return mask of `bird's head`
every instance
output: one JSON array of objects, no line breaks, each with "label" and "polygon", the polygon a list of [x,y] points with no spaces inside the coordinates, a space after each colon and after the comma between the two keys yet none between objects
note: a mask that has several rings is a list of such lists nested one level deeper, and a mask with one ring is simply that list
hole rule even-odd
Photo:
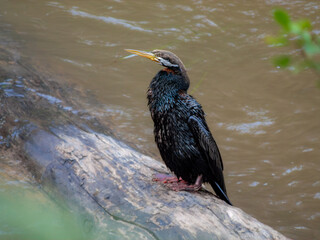
[{"label": "bird's head", "polygon": [[185,67],[179,57],[177,56],[173,53],[169,51],[165,50],[154,50],[150,52],[142,51],[141,50],[125,49],[127,51],[133,54],[147,58],[164,66],[166,70],[167,69],[172,70],[173,73],[181,75],[183,77],[187,87],[189,86],[189,79],[187,75]]},{"label": "bird's head", "polygon": [[182,62],[179,58],[178,56],[177,56],[173,53],[169,51],[163,50],[154,50],[150,52],[143,51],[130,49],[127,49],[125,50],[136,55],[140,56],[145,57],[160,64],[165,67],[169,68],[184,70],[185,72],[185,68]]}]

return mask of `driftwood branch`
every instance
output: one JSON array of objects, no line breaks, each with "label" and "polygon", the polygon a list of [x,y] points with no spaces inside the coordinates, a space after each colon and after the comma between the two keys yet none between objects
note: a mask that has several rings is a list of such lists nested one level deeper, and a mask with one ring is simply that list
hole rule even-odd
[{"label": "driftwood branch", "polygon": [[[16,155],[23,159],[29,170],[34,174],[45,191],[55,198],[59,197],[64,200],[71,209],[86,216],[83,226],[91,231],[97,232],[100,239],[104,239],[102,234],[117,232],[115,239],[253,239],[286,239],[283,235],[263,224],[236,207],[231,207],[208,192],[202,191],[196,193],[172,191],[160,184],[152,181],[153,174],[160,172],[167,173],[166,167],[161,163],[139,152],[120,141],[99,131],[94,131],[79,117],[71,116],[61,106],[65,100],[60,98],[61,102],[51,102],[46,98],[50,93],[50,89],[65,89],[65,87],[57,87],[56,83],[48,82],[24,65],[8,51],[2,49],[0,69],[1,82],[7,81],[13,92],[17,92],[19,97],[7,94],[5,90],[0,89],[1,109],[1,118],[3,123],[0,127],[2,142],[0,146],[0,152],[15,151]],[[19,79],[19,86],[15,86],[15,79]],[[14,119],[19,119],[18,124]]]},{"label": "driftwood branch", "polygon": [[[30,162],[41,177],[41,182],[49,192],[54,191],[59,193],[64,198],[71,199],[73,204],[76,204],[90,213],[94,212],[96,208],[101,208],[101,215],[105,211],[109,215],[122,222],[130,225],[147,239],[286,239],[282,235],[248,215],[238,208],[230,206],[218,199],[210,193],[203,191],[197,193],[172,191],[160,184],[151,181],[153,174],[160,172],[166,172],[165,166],[153,159],[138,152],[124,144],[110,137],[94,132],[83,131],[74,126],[69,125],[50,129],[51,133],[41,130],[34,130],[25,145],[26,151]],[[88,205],[86,197],[93,203]],[[103,223],[103,217],[101,222],[97,221],[99,225]]]},{"label": "driftwood branch", "polygon": [[[196,193],[172,191],[160,184],[152,182],[152,175],[159,172],[166,172],[165,166],[157,161],[138,152],[124,144],[105,135],[93,132],[86,132],[70,125],[51,129],[51,133],[40,130],[34,130],[30,138],[25,145],[29,160],[41,177],[41,182],[50,193],[53,189],[65,198],[69,199],[88,212],[94,212],[96,208],[101,208],[98,224],[103,224],[103,217],[104,211],[114,218],[130,225],[147,239],[286,239],[282,235],[248,215],[238,208],[231,207],[208,192],[201,192]],[[88,205],[85,197],[89,199],[92,203]]]}]

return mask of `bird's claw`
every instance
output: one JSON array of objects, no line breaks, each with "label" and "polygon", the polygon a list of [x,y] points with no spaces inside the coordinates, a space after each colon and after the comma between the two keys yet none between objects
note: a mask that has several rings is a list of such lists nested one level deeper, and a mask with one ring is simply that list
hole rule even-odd
[{"label": "bird's claw", "polygon": [[191,184],[190,185],[186,182],[184,181],[180,181],[176,183],[167,184],[168,187],[172,190],[177,192],[180,191],[197,191],[201,189],[201,185]]},{"label": "bird's claw", "polygon": [[168,183],[172,183],[180,181],[178,178],[167,174],[158,174],[160,173],[156,174],[155,175],[152,180],[157,182],[161,182],[166,184]]}]

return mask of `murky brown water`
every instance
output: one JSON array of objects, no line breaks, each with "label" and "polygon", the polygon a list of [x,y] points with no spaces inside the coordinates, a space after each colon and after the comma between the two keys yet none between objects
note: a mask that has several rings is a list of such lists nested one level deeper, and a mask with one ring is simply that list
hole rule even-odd
[{"label": "murky brown water", "polygon": [[14,31],[15,39],[23,44],[22,54],[32,58],[33,62],[55,73],[56,79],[63,81],[68,80],[78,88],[83,88],[97,96],[102,105],[87,104],[94,114],[107,121],[111,117],[118,125],[118,130],[123,137],[137,144],[139,148],[152,152],[159,158],[152,134],[152,125],[146,104],[145,94],[148,83],[160,68],[151,61],[139,58],[121,59],[127,55],[123,48],[149,50],[160,48],[172,50],[182,59],[188,69],[191,82],[191,92],[204,107],[209,125],[220,147],[225,165],[225,175],[228,192],[233,204],[293,239],[320,239],[320,90],[315,87],[315,77],[310,71],[295,75],[271,67],[270,58],[278,53],[280,49],[267,47],[264,41],[265,35],[277,33],[278,29],[271,16],[271,11],[276,5],[288,9],[293,18],[309,17],[315,25],[315,33],[320,33],[320,1],[285,1],[267,0],[245,1],[218,0],[214,1],[160,1],[133,1],[125,0],[103,1],[74,1],[0,0],[0,21]]}]

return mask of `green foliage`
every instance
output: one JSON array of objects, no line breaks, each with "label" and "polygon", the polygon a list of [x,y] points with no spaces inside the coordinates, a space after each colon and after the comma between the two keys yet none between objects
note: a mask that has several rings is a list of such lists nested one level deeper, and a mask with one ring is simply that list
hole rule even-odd
[{"label": "green foliage", "polygon": [[273,12],[274,18],[282,27],[285,31],[289,31],[290,29],[290,25],[291,21],[289,15],[288,16],[287,12],[283,11],[278,9]]},{"label": "green foliage", "polygon": [[55,240],[59,239],[78,240],[88,240],[93,239],[90,233],[85,233],[82,226],[83,219],[56,205],[38,196],[32,196],[21,188],[17,188],[15,192],[11,188],[10,192],[0,189],[0,239],[39,240]]},{"label": "green foliage", "polygon": [[274,65],[280,67],[285,68],[289,66],[290,66],[291,60],[290,56],[286,55],[281,55],[275,58],[274,59]]},{"label": "green foliage", "polygon": [[310,69],[314,71],[318,76],[320,82],[320,63],[319,59],[320,55],[320,38],[317,36],[312,34],[312,26],[309,19],[304,19],[299,20],[295,21],[292,21],[289,15],[285,10],[279,9],[275,9],[273,12],[273,16],[276,22],[280,25],[281,29],[277,36],[270,36],[265,39],[267,43],[272,46],[290,46],[295,48],[299,54],[289,54],[282,55],[275,57],[273,61],[274,65],[281,68],[285,68],[289,69],[294,72],[299,72],[305,69]]}]

